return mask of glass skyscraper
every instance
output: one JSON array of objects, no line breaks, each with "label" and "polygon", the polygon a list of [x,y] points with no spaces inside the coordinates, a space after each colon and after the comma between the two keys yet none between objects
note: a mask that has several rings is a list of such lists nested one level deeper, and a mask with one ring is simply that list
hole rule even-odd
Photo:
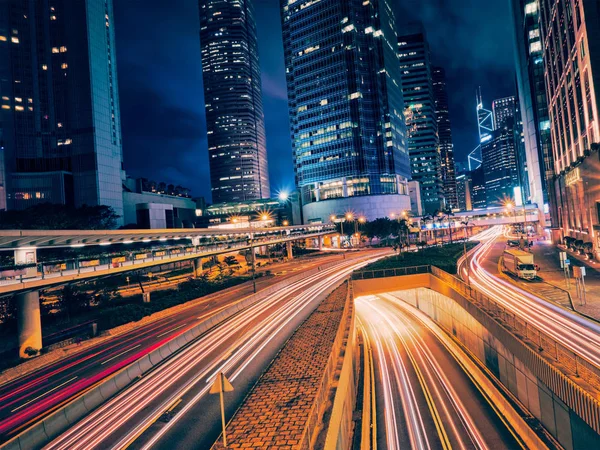
[{"label": "glass skyscraper", "polygon": [[448,97],[445,70],[440,67],[432,67],[432,80],[435,104],[435,110],[439,140],[439,144],[441,161],[441,169],[446,207],[452,209],[459,208],[459,203],[457,191],[457,185],[453,143],[452,136]]},{"label": "glass skyscraper", "polygon": [[[529,191],[531,202],[536,204],[544,212],[548,210],[548,217],[552,223],[557,223],[557,217],[554,187],[554,164],[552,152],[548,106],[545,89],[543,54],[540,30],[538,0],[511,0],[511,6],[515,36],[515,51],[516,69],[520,108],[523,125],[523,134],[528,171]],[[540,218],[545,218],[545,214],[540,214]]]},{"label": "glass skyscraper", "polygon": [[421,24],[411,24],[399,38],[398,48],[402,78],[402,86],[406,111],[412,179],[418,181],[420,185],[423,208],[426,212],[432,214],[444,208],[444,188],[442,170],[442,159],[438,131],[438,122],[436,118],[436,104],[432,79],[432,71],[429,46],[425,33]]},{"label": "glass skyscraper", "polygon": [[58,203],[70,205],[105,205],[113,207],[116,213],[123,217],[122,182],[122,149],[112,0],[92,0],[70,1],[2,0],[0,4],[0,102],[2,117],[2,146],[4,151],[7,205],[9,209],[22,209],[38,203]]},{"label": "glass skyscraper", "polygon": [[207,126],[212,197],[214,203],[231,202],[268,198],[270,194],[265,132],[256,26],[252,0],[199,0],[200,34],[205,105]]},{"label": "glass skyscraper", "polygon": [[360,0],[280,0],[295,173],[297,185],[301,192],[305,222],[330,221],[330,216],[351,213],[372,219],[411,209],[406,185],[410,174],[399,63],[397,53],[397,36],[395,19],[389,0],[375,0],[367,2]]}]

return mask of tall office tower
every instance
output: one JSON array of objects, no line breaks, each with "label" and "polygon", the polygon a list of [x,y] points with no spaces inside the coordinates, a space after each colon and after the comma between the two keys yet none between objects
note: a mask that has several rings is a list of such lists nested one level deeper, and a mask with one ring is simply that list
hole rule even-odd
[{"label": "tall office tower", "polygon": [[486,206],[499,206],[506,201],[515,197],[515,187],[519,195],[519,177],[515,144],[515,97],[504,99],[495,100],[492,107],[495,128],[481,145],[482,163],[485,178],[486,192]]},{"label": "tall office tower", "polygon": [[541,226],[556,224],[558,220],[554,187],[554,166],[548,106],[545,88],[543,56],[543,51],[540,33],[538,0],[511,0],[511,7],[513,20],[516,70],[519,102],[523,126],[523,134],[529,184],[528,189],[531,202],[537,204],[542,213],[539,214]]},{"label": "tall office tower", "polygon": [[446,207],[451,209],[459,207],[457,193],[457,187],[453,144],[450,118],[449,113],[449,106],[445,70],[439,66],[432,68],[432,79],[435,104],[435,110],[439,140],[439,144],[441,160],[441,169]]},{"label": "tall office tower", "polygon": [[402,75],[402,88],[406,110],[406,121],[408,132],[412,179],[418,181],[421,187],[421,196],[424,210],[430,214],[444,208],[444,186],[442,170],[442,161],[438,131],[438,123],[435,112],[436,108],[432,78],[432,73],[429,47],[424,30],[421,24],[410,24],[399,37],[398,44],[398,49]]},{"label": "tall office tower", "polygon": [[212,198],[215,203],[251,200],[270,197],[270,190],[267,157],[256,25],[252,0],[199,0],[201,53],[208,141]]},{"label": "tall office tower", "polygon": [[1,111],[3,115],[3,137],[8,209],[22,209],[38,203],[55,203],[71,205],[105,205],[113,207],[116,213],[123,217],[122,180],[122,152],[112,0],[53,1],[19,0],[2,0],[0,4],[0,57],[2,74],[0,81]]},{"label": "tall office tower", "polygon": [[485,209],[487,206],[486,183],[483,165],[480,165],[477,169],[473,170],[469,173],[471,177],[471,194],[472,205],[473,209]]},{"label": "tall office tower", "polygon": [[407,183],[410,173],[399,65],[398,61],[396,25],[389,0],[332,0],[310,1],[280,0],[289,105],[296,183],[301,192],[305,222],[329,221],[332,217],[350,213],[372,219],[411,209]]},{"label": "tall office tower", "polygon": [[525,142],[523,121],[521,111],[520,103],[517,96],[515,104],[514,131],[514,137],[519,185],[514,194],[517,204],[521,203],[528,204],[532,203],[530,190],[529,173],[526,151]]},{"label": "tall office tower", "polygon": [[504,98],[498,99],[493,101],[492,105],[492,109],[494,120],[494,129],[498,129],[505,126],[508,118],[514,119],[515,113],[515,109],[516,101],[515,96],[511,96]]},{"label": "tall office tower", "polygon": [[456,177],[457,194],[458,204],[458,209],[461,211],[470,211],[473,209],[472,198],[472,185],[471,172],[467,173],[462,173]]},{"label": "tall office tower", "polygon": [[600,243],[598,239],[600,230],[600,163],[597,151],[600,138],[600,129],[598,120],[600,79],[600,25],[598,3],[592,0],[568,1],[546,1],[540,3],[540,26],[545,74],[556,182],[555,189],[557,199],[558,225],[562,230],[562,234],[593,243],[595,256],[600,258]]}]

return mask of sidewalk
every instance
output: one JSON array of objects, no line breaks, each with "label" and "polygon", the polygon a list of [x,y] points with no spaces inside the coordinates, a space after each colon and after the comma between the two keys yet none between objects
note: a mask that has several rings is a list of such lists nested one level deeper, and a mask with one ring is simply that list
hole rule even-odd
[{"label": "sidewalk", "polygon": [[[594,268],[590,262],[586,260],[583,256],[574,254],[573,252],[554,246],[548,241],[534,241],[531,251],[535,256],[535,261],[540,267],[538,274],[543,280],[560,288],[569,291],[576,311],[587,315],[600,321],[600,265],[596,264],[599,268]],[[559,251],[566,251],[571,262],[571,267],[576,266],[586,266],[587,272],[585,279],[586,305],[577,296],[576,283],[571,270],[570,289],[568,289],[563,270],[560,265]]]}]

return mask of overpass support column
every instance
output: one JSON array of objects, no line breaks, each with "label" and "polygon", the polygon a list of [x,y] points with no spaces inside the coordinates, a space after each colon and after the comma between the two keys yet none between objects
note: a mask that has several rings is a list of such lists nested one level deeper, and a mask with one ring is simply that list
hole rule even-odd
[{"label": "overpass support column", "polygon": [[318,249],[321,250],[323,249],[323,242],[324,238],[323,236],[319,236],[318,239]]},{"label": "overpass support column", "polygon": [[27,358],[31,356],[24,351],[29,348],[39,351],[42,347],[42,334],[39,295],[39,291],[32,291],[15,295],[17,313],[19,356],[22,358]]},{"label": "overpass support column", "polygon": [[286,241],[287,257],[289,260],[293,259],[292,243],[293,242],[289,241],[287,243]]},{"label": "overpass support column", "polygon": [[198,258],[193,260],[192,259],[193,274],[193,278],[197,278],[198,274],[202,272],[203,269],[202,258]]}]

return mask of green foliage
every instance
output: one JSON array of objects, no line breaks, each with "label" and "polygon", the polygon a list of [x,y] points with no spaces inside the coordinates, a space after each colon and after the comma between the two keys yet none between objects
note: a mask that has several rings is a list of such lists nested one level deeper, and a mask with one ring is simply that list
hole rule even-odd
[{"label": "green foliage", "polygon": [[75,208],[63,205],[50,204],[46,203],[33,206],[21,211],[16,210],[0,212],[0,229],[37,229],[41,230],[60,229],[102,230],[115,228],[118,216],[111,207],[102,205],[96,206],[83,206],[79,208]]},{"label": "green foliage", "polygon": [[[398,258],[397,256],[393,256],[380,260],[365,267],[363,270],[370,270],[389,269],[425,265],[432,265],[452,274],[456,274],[457,270],[457,262],[463,254],[464,250],[464,246],[461,242],[460,244],[451,244],[441,247],[432,247],[424,249],[418,252],[405,253],[403,258]],[[476,242],[467,242],[467,250],[471,249],[479,243]]]}]

